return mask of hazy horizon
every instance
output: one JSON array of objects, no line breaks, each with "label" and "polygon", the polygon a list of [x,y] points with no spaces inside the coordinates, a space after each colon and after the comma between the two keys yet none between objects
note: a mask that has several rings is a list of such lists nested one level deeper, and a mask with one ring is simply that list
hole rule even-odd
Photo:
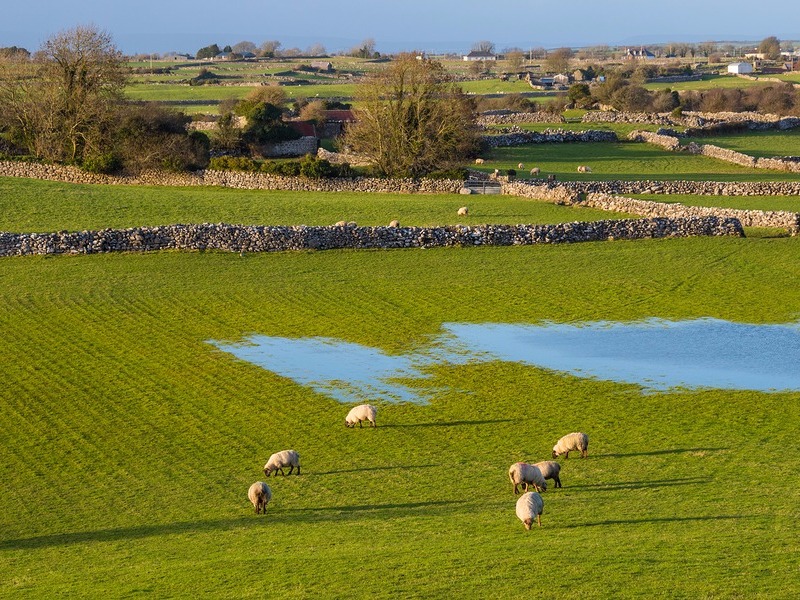
[{"label": "hazy horizon", "polygon": [[249,40],[258,45],[267,40],[280,40],[282,47],[303,49],[321,43],[330,54],[348,50],[368,38],[374,39],[376,50],[384,54],[407,50],[423,50],[434,53],[466,52],[481,39],[493,42],[498,51],[507,48],[618,46],[650,44],[715,42],[754,43],[773,35],[782,40],[800,40],[800,20],[789,18],[800,12],[788,0],[763,0],[756,8],[743,2],[673,0],[667,8],[651,8],[638,2],[622,0],[610,6],[587,0],[533,7],[529,1],[509,0],[488,6],[476,0],[463,0],[456,6],[440,0],[407,0],[401,4],[385,5],[342,0],[336,3],[314,0],[274,5],[254,0],[244,0],[231,7],[207,0],[160,2],[144,0],[128,4],[114,4],[92,0],[80,0],[70,3],[42,0],[35,3],[15,3],[4,9],[4,19],[0,26],[0,46],[18,46],[33,51],[55,33],[80,25],[92,24],[110,33],[117,47],[126,54],[179,52],[193,54],[202,47],[216,43],[223,46]]}]

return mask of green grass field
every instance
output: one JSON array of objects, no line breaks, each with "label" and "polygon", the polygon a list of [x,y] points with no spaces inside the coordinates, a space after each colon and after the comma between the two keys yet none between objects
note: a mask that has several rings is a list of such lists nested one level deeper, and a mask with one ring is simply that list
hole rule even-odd
[{"label": "green grass field", "polygon": [[736,209],[755,210],[800,212],[800,199],[796,196],[709,196],[687,195],[636,195],[632,197],[660,202],[676,202],[687,205],[694,206],[719,207]]},{"label": "green grass field", "polygon": [[[214,349],[207,340],[239,340],[251,332],[292,337],[327,336],[401,353],[415,348],[447,322],[562,322],[710,316],[746,322],[786,322],[797,318],[800,247],[795,239],[687,239],[526,248],[264,254],[177,253],[0,259],[4,380],[0,395],[0,447],[3,452],[0,529],[0,591],[4,597],[78,596],[243,597],[514,597],[532,582],[556,597],[795,597],[800,591],[796,575],[795,476],[800,464],[792,450],[800,420],[799,395],[715,391],[643,394],[634,386],[573,378],[511,363],[435,368],[425,386],[440,390],[429,405],[380,405],[378,429],[346,430],[341,424],[348,407]],[[564,461],[563,489],[545,492],[544,527],[527,533],[517,519],[506,468],[517,459],[544,460],[558,435],[577,429],[590,433],[589,459]],[[274,497],[266,516],[254,516],[245,494],[271,452],[292,446],[302,454],[303,476],[270,479]]]},{"label": "green grass field", "polygon": [[[151,226],[175,223],[220,223],[279,225],[329,225],[341,220],[355,221],[360,225],[386,225],[393,219],[399,219],[403,225],[424,226],[464,223],[481,224],[557,223],[615,218],[621,215],[587,208],[557,206],[549,203],[498,195],[474,195],[467,200],[459,195],[424,195],[248,191],[219,188],[165,188],[145,186],[106,186],[66,184],[26,179],[0,178],[0,231],[34,232]],[[459,217],[456,210],[466,202],[470,208],[470,217]]]},{"label": "green grass field", "polygon": [[800,155],[800,129],[791,129],[783,131],[755,131],[736,134],[727,134],[709,137],[687,138],[683,143],[694,141],[701,144],[711,144],[737,151],[753,156],[763,157],[784,156],[795,156]]},{"label": "green grass field", "polygon": [[[784,180],[797,180],[799,175],[784,172],[751,169],[707,157],[670,152],[651,144],[627,142],[613,143],[589,143],[533,144],[522,146],[497,148],[482,154],[487,162],[480,168],[485,171],[515,169],[520,161],[527,168],[519,174],[526,178],[531,167],[539,166],[543,175],[554,173],[561,180],[679,180],[749,181]],[[576,173],[578,165],[589,165],[593,173],[585,174]]]},{"label": "green grass field", "polygon": [[765,85],[769,85],[772,83],[747,79],[730,75],[709,75],[698,81],[675,82],[669,83],[648,83],[643,86],[649,90],[656,90],[667,89],[681,91],[703,91],[718,88],[745,88]]}]

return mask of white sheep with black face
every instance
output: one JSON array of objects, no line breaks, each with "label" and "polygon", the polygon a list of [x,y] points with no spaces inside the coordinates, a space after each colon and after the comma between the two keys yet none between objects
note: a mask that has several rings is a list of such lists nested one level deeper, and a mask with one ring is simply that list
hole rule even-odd
[{"label": "white sheep with black face", "polygon": [[516,506],[516,515],[523,523],[526,530],[530,530],[534,519],[541,528],[541,515],[543,512],[543,498],[536,492],[527,492],[518,499]]},{"label": "white sheep with black face", "polygon": [[265,514],[267,505],[271,501],[272,497],[271,488],[264,482],[260,481],[252,484],[248,491],[248,498],[253,505],[255,509],[256,514]]},{"label": "white sheep with black face", "polygon": [[271,455],[264,467],[264,473],[268,478],[271,473],[275,472],[277,477],[277,471],[282,475],[286,475],[282,469],[289,467],[290,469],[288,474],[291,475],[295,468],[297,469],[297,475],[300,475],[299,454],[294,450],[284,450]]},{"label": "white sheep with black face", "polygon": [[352,408],[346,417],[345,422],[345,427],[355,427],[356,422],[362,428],[362,421],[368,421],[372,427],[376,427],[376,419],[377,407],[368,404],[364,404]]},{"label": "white sheep with black face", "polygon": [[561,437],[553,448],[552,454],[553,458],[563,455],[568,459],[569,452],[574,451],[580,451],[582,459],[588,457],[588,446],[589,440],[587,434],[580,432],[574,432]]},{"label": "white sheep with black face", "polygon": [[527,463],[518,462],[511,465],[509,469],[509,477],[513,487],[514,494],[519,494],[518,486],[521,485],[526,493],[530,484],[538,491],[546,491],[547,485],[543,476],[538,467]]}]

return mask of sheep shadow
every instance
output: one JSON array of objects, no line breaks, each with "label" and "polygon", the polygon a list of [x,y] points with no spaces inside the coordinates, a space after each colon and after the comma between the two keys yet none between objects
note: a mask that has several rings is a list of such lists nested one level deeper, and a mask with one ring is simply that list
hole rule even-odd
[{"label": "sheep shadow", "polygon": [[597,454],[589,455],[594,458],[621,458],[645,456],[651,456],[697,452],[717,452],[730,450],[726,447],[705,448],[699,447],[697,448],[684,448],[657,450],[645,452],[621,453]]},{"label": "sheep shadow", "polygon": [[393,470],[418,469],[438,467],[442,465],[436,464],[425,464],[421,465],[401,465],[389,466],[367,467],[335,470],[320,472],[311,472],[310,475],[317,476],[360,472],[381,471]]},{"label": "sheep shadow", "polygon": [[606,491],[629,490],[670,487],[679,486],[704,484],[709,482],[709,479],[701,477],[691,477],[691,478],[645,481],[636,481],[618,482],[591,484],[580,484],[568,486],[570,490],[579,490],[583,489],[595,491]]},{"label": "sheep shadow", "polygon": [[247,514],[237,517],[212,520],[167,523],[44,535],[28,538],[0,540],[0,551],[11,550],[32,550],[86,543],[105,542],[140,539],[189,533],[203,533],[229,530],[247,526],[256,527],[303,522],[315,522],[361,520],[366,518],[383,519],[419,514],[454,513],[464,507],[460,501],[427,501],[423,502],[334,506],[268,510],[265,516],[254,515],[251,508],[246,510]]},{"label": "sheep shadow", "polygon": [[491,420],[469,420],[442,422],[418,423],[402,423],[381,425],[385,428],[403,428],[426,427],[451,427],[473,425],[482,425],[504,423],[515,422],[515,419],[493,419]]}]

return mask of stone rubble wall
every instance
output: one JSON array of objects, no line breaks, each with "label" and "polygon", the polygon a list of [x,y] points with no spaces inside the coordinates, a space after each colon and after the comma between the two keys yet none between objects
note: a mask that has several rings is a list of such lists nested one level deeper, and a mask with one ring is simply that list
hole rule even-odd
[{"label": "stone rubble wall", "polygon": [[496,113],[483,113],[477,119],[477,125],[483,126],[534,123],[561,123],[565,122],[564,116],[543,112],[525,112],[499,111]]},{"label": "stone rubble wall", "polygon": [[671,151],[682,151],[714,158],[742,166],[758,169],[769,169],[796,173],[800,173],[800,157],[774,157],[768,158],[756,157],[714,145],[690,143],[686,145],[681,145],[679,138],[674,136],[637,130],[632,132],[627,136],[630,140],[655,144]]},{"label": "stone rubble wall", "polygon": [[0,233],[0,256],[68,254],[84,254],[170,250],[245,252],[344,249],[380,249],[497,246],[568,243],[594,241],[699,236],[743,236],[742,225],[735,219],[708,216],[673,219],[662,218],[568,223],[553,225],[502,225],[426,227],[289,226],[250,226],[219,224],[177,225],[94,231],[20,234]]},{"label": "stone rubble wall", "polygon": [[505,133],[497,135],[486,135],[481,138],[489,148],[525,145],[529,144],[550,143],[595,142],[617,142],[618,138],[615,132],[598,130],[572,131],[561,129],[548,129],[543,132],[531,132],[522,130],[511,133]]}]

